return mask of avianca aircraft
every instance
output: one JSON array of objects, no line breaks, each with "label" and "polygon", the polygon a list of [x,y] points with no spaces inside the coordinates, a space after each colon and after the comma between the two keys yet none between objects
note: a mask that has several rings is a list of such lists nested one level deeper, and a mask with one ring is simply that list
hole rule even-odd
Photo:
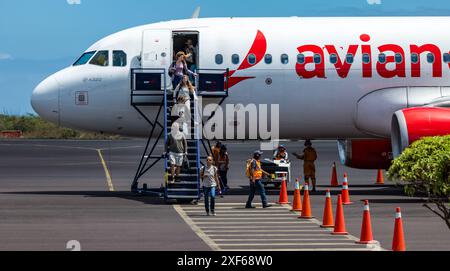
[{"label": "avianca aircraft", "polygon": [[198,48],[196,64],[201,69],[230,69],[229,94],[222,106],[229,104],[280,104],[280,139],[337,139],[341,158],[348,166],[360,168],[386,167],[393,154],[397,155],[412,142],[424,136],[450,134],[450,39],[447,34],[450,24],[450,17],[310,18],[219,18],[170,21],[136,27],[109,36],[95,43],[71,66],[50,76],[37,86],[33,93],[32,106],[44,118],[62,126],[134,136],[147,136],[149,128],[147,123],[130,105],[130,76],[132,68],[169,68],[175,54],[182,49],[186,40],[190,38]]}]

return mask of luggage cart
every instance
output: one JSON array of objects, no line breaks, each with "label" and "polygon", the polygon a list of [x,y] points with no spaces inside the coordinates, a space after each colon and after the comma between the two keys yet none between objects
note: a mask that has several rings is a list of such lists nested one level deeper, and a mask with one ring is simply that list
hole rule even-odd
[{"label": "luggage cart", "polygon": [[266,159],[261,161],[261,165],[262,169],[270,174],[270,176],[265,176],[262,181],[265,186],[272,185],[276,188],[280,187],[283,179],[286,179],[287,183],[291,183],[291,174],[290,170],[291,166],[291,162],[288,160],[274,160]]}]

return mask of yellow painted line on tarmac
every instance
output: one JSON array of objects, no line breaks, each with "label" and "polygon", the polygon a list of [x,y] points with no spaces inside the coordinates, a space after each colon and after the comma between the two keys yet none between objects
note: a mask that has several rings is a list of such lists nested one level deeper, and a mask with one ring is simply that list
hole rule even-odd
[{"label": "yellow painted line on tarmac", "polygon": [[97,149],[97,152],[100,158],[100,160],[103,166],[105,172],[108,188],[110,192],[114,192],[115,190],[113,185],[111,176],[107,166],[103,157],[102,152],[100,149]]}]

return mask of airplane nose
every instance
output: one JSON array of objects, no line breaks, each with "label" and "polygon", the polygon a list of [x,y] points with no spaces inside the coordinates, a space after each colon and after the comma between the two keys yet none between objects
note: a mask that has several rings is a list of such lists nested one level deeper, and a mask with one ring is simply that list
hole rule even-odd
[{"label": "airplane nose", "polygon": [[55,123],[59,125],[59,88],[60,88],[58,83],[54,77],[50,76],[50,77],[41,82],[33,91],[31,100],[31,104],[36,113],[38,113],[40,117],[49,121]]}]

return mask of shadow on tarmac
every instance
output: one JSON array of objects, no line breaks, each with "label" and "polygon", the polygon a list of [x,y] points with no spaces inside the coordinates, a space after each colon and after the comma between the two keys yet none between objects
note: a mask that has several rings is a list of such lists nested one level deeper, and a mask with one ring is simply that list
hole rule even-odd
[{"label": "shadow on tarmac", "polygon": [[0,193],[1,194],[17,195],[21,195],[40,196],[38,195],[47,196],[80,196],[98,198],[118,198],[127,200],[131,200],[143,203],[143,204],[158,205],[165,205],[164,200],[157,196],[139,195],[131,192],[121,191],[116,192],[100,191],[37,191],[35,192],[12,192]]},{"label": "shadow on tarmac", "polygon": [[[101,198],[118,198],[140,202],[144,204],[157,205],[163,205],[168,204],[163,199],[155,195],[140,195],[135,193],[124,191],[111,192],[105,191],[45,191],[23,192],[17,191],[19,192],[6,192],[0,194],[23,195],[36,195],[59,196],[79,196]],[[405,196],[403,189],[401,187],[389,186],[358,186],[365,189],[356,189],[350,191],[351,195],[360,196]],[[371,202],[382,203],[421,203],[425,202],[424,200],[415,198],[396,198],[392,199],[372,199]],[[249,186],[242,186],[239,188],[230,188],[223,196],[248,196]],[[275,188],[269,187],[266,190],[266,195],[275,196],[279,195],[279,190]],[[325,191],[323,186],[319,186],[321,190],[314,192],[310,192],[310,195],[325,195]],[[338,195],[341,191],[330,187],[332,195]],[[294,191],[289,191],[288,194],[292,196]]]}]

